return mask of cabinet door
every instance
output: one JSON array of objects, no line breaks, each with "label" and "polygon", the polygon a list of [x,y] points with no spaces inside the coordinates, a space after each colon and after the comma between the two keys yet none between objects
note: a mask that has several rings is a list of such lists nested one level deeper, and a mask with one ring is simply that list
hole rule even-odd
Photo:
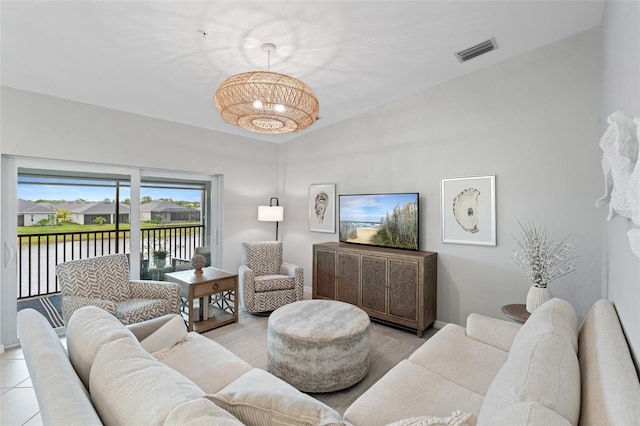
[{"label": "cabinet door", "polygon": [[362,308],[372,311],[378,312],[386,315],[387,274],[387,258],[368,256],[362,256]]},{"label": "cabinet door", "polygon": [[338,261],[337,270],[337,300],[353,304],[359,306],[360,265],[360,256],[356,254],[346,253],[341,253],[339,252],[337,256]]},{"label": "cabinet door", "polygon": [[411,261],[389,259],[389,315],[413,321],[418,321],[417,308],[417,299],[419,272],[419,263]]},{"label": "cabinet door", "polygon": [[335,299],[335,291],[336,283],[335,279],[336,273],[336,253],[333,251],[317,250],[315,253],[316,264],[314,266],[315,270],[314,297],[316,297],[331,299]]}]

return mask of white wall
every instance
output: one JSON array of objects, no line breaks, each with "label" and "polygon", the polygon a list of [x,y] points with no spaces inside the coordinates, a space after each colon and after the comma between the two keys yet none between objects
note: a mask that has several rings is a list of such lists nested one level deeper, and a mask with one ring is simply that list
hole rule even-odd
[{"label": "white wall", "polygon": [[[208,130],[27,92],[2,86],[2,154],[52,159],[63,159],[96,163],[224,175],[224,203],[223,268],[236,271],[240,263],[239,245],[241,241],[273,238],[273,230],[270,224],[257,222],[257,205],[266,203],[277,190],[277,145],[248,138],[242,138]],[[216,113],[212,106],[212,115]]]},{"label": "white wall", "polygon": [[[605,5],[603,20],[603,72],[602,133],[606,128],[606,118],[612,113],[619,110],[631,116],[640,116],[640,1],[607,1]],[[607,261],[608,296],[615,304],[636,361],[636,366],[640,365],[640,260],[631,253],[626,233],[634,226],[630,220],[617,215],[612,221],[605,224],[606,236]],[[604,218],[608,206],[602,213]]]},{"label": "white wall", "polygon": [[[198,128],[13,89],[2,86],[0,94],[2,126],[0,136],[2,143],[0,154],[25,157],[64,160],[195,173],[218,174],[223,176],[224,190],[222,249],[223,268],[234,272],[240,265],[239,243],[248,240],[264,240],[273,238],[272,224],[257,222],[257,206],[268,202],[269,197],[276,194],[278,183],[277,177],[278,145],[247,138],[242,138]],[[13,339],[13,332],[0,332],[0,353],[3,348],[2,344]],[[0,284],[4,294],[7,286],[16,286],[4,279]],[[11,322],[0,321],[0,331],[11,326]],[[3,303],[13,303],[4,299]]]},{"label": "white wall", "polygon": [[[579,261],[579,271],[550,285],[552,293],[573,303],[579,316],[584,316],[601,292],[600,250],[601,236],[600,212],[593,207],[602,187],[599,150],[601,69],[600,30],[594,29],[441,85],[416,95],[283,144],[280,151],[281,187],[286,216],[283,226],[287,260],[305,265],[305,285],[311,286],[311,243],[338,240],[338,235],[307,232],[308,185],[314,183],[337,183],[337,193],[418,191],[421,195],[421,249],[438,252],[438,320],[463,324],[468,314],[474,311],[501,318],[501,305],[524,302],[530,284],[524,274],[509,258],[515,243],[511,236],[519,233],[518,221],[535,220],[537,224],[548,226],[550,234],[558,240],[570,233]],[[442,244],[440,232],[440,178],[472,175],[496,174],[498,247]]]}]

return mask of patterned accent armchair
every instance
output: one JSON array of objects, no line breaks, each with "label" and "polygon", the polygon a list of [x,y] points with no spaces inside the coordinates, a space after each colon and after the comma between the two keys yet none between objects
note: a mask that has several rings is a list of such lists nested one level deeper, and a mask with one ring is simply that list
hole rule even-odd
[{"label": "patterned accent armchair", "polygon": [[251,243],[241,243],[241,256],[242,264],[239,269],[239,284],[245,309],[249,313],[269,312],[287,304],[304,299],[303,267],[283,262],[282,257],[283,250],[281,241],[265,241]]},{"label": "patterned accent armchair", "polygon": [[66,324],[74,311],[84,306],[91,305],[97,306],[114,315],[125,325],[136,323],[171,313],[180,314],[180,288],[178,284],[154,281],[132,281],[129,277],[129,265],[127,257],[124,253],[64,262],[56,265],[56,273],[61,287],[63,320]]}]

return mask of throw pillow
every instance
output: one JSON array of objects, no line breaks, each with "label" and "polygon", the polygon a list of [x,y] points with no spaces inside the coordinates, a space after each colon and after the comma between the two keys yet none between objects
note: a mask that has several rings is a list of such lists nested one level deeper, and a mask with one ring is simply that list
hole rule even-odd
[{"label": "throw pillow", "polygon": [[138,343],[132,332],[125,327],[116,317],[96,306],[85,306],[75,311],[68,322],[66,331],[67,339],[67,349],[71,363],[88,391],[90,384],[90,372],[95,358],[100,349],[107,343],[123,338],[128,338],[134,345]]},{"label": "throw pillow", "polygon": [[211,401],[204,398],[198,398],[184,403],[173,409],[164,421],[163,426],[200,426],[204,425],[227,426],[243,426],[241,422],[229,413],[216,405]]},{"label": "throw pillow", "polygon": [[345,424],[340,414],[324,404],[305,395],[297,396],[274,392],[252,391],[223,391],[212,395],[206,395],[206,397],[222,408],[229,412],[245,424],[270,424],[298,426],[333,425],[341,425]]},{"label": "throw pillow", "polygon": [[400,420],[387,425],[388,426],[476,426],[476,417],[470,413],[461,413],[460,411],[452,412],[452,415],[448,417],[444,417],[422,416],[409,418]]},{"label": "throw pillow", "polygon": [[149,353],[153,353],[173,346],[182,340],[187,336],[187,329],[184,320],[179,314],[174,317],[146,338],[140,342],[141,346]]}]

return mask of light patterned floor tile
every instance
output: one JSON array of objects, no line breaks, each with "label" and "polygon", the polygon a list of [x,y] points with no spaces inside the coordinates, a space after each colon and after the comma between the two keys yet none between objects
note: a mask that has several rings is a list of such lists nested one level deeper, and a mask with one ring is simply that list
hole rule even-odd
[{"label": "light patterned floor tile", "polygon": [[29,378],[29,373],[25,361],[18,359],[0,359],[0,387],[5,388],[14,387],[28,378]]},{"label": "light patterned floor tile", "polygon": [[0,406],[5,407],[11,407],[11,409],[3,409],[0,414],[0,425],[5,426],[23,425],[38,413],[39,409],[35,393],[33,388],[13,388],[4,393],[0,397]]}]

